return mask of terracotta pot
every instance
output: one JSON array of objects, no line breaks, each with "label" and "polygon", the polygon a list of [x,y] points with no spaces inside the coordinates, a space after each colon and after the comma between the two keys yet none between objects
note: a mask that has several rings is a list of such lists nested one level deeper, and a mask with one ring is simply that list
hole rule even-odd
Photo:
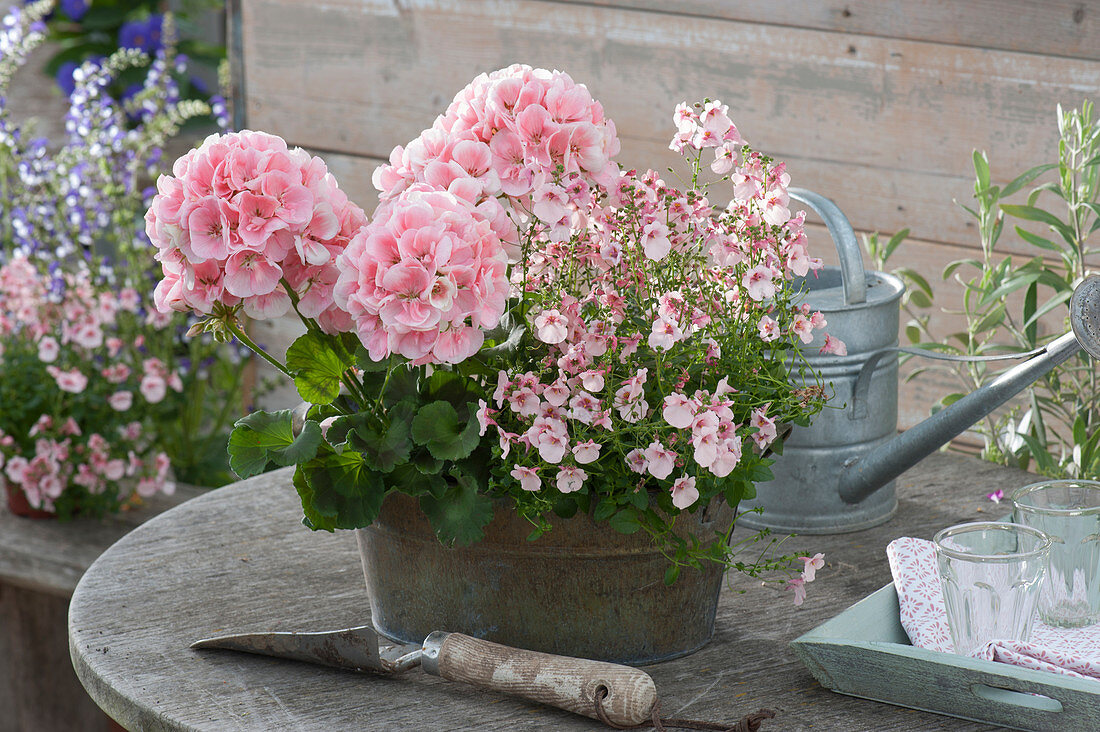
[{"label": "terracotta pot", "polygon": [[[724,568],[714,564],[700,571],[685,567],[671,588],[662,582],[669,563],[642,530],[627,537],[584,515],[555,520],[553,529],[534,541],[526,541],[533,527],[502,504],[480,543],[467,547],[444,548],[438,541],[415,499],[397,493],[388,495],[376,522],[356,532],[376,630],[402,643],[420,643],[432,630],[456,631],[510,645],[551,653],[639,665],[684,656],[697,650],[710,641]],[[728,526],[733,512],[723,502],[717,508],[679,516],[675,526],[679,533],[690,532],[704,540]]]},{"label": "terracotta pot", "polygon": [[34,519],[57,518],[56,512],[33,508],[29,503],[24,493],[19,489],[13,487],[11,483],[5,482],[5,486],[7,494],[7,504],[10,511],[15,515]]}]

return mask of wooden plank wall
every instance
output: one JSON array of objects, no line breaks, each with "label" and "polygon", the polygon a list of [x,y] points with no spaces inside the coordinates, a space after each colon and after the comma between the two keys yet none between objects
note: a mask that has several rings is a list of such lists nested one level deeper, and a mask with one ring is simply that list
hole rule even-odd
[{"label": "wooden plank wall", "polygon": [[[619,127],[625,165],[662,169],[675,161],[667,149],[674,104],[709,97],[725,100],[740,131],[756,147],[786,161],[794,183],[834,198],[859,230],[892,232],[909,226],[913,237],[896,255],[897,264],[914,267],[936,281],[944,264],[976,249],[975,226],[953,202],[970,198],[972,149],[988,150],[995,180],[1007,180],[1030,166],[1053,159],[1056,152],[1055,105],[1077,106],[1100,89],[1100,0],[775,0],[765,3],[752,0],[327,0],[235,0],[240,32],[240,72],[247,126],[274,132],[325,157],[343,185],[368,212],[375,201],[369,182],[371,168],[395,146],[416,137],[475,74],[519,62],[564,70],[587,85]],[[957,388],[941,380],[923,379],[903,388],[902,426],[919,421],[936,398]],[[816,231],[815,251],[827,256],[831,247],[823,231]],[[942,284],[941,304],[957,303],[957,292]],[[1005,251],[1029,252],[1025,244],[1008,236]]]}]

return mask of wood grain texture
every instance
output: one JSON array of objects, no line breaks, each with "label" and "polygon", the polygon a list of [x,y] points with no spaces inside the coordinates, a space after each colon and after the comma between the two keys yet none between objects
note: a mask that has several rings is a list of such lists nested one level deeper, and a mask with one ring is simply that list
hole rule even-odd
[{"label": "wood grain texture", "polygon": [[[129,729],[162,730],[515,730],[549,731],[606,729],[596,722],[558,710],[459,685],[416,671],[388,678],[357,675],[297,663],[217,651],[198,652],[187,649],[192,640],[217,634],[266,630],[322,630],[368,623],[369,611],[353,534],[312,533],[300,525],[300,507],[286,469],[214,491],[146,523],[106,552],[81,580],[69,612],[70,648],[78,674],[94,698]],[[665,715],[734,722],[744,714],[767,706],[779,712],[764,730],[873,730],[877,731],[990,730],[989,726],[839,695],[820,688],[786,644],[887,583],[890,575],[884,552],[887,542],[901,534],[929,538],[943,526],[1003,514],[983,496],[995,488],[1009,489],[1032,482],[1035,476],[952,454],[935,454],[898,479],[899,513],[889,524],[854,534],[800,538],[790,542],[790,550],[825,552],[827,561],[802,608],[792,606],[790,593],[736,575],[720,598],[714,641],[692,656],[646,667],[657,687]]]},{"label": "wood grain texture", "polygon": [[504,693],[597,719],[594,702],[601,688],[607,691],[601,705],[612,723],[624,726],[636,725],[648,720],[657,699],[656,687],[651,677],[641,669],[597,661],[564,657],[514,648],[457,633],[450,633],[440,646],[438,661],[439,676],[448,680],[467,683],[489,691]]},{"label": "wood grain texture", "polygon": [[682,15],[541,1],[462,2],[421,0],[397,5],[382,1],[333,0],[320,6],[300,0],[243,0],[244,52],[248,86],[248,125],[272,130],[306,146],[385,158],[394,145],[416,137],[475,74],[519,61],[566,70],[588,85],[620,128],[623,163],[663,169],[670,161],[671,107],[681,100],[719,97],[731,105],[731,116],[752,144],[788,162],[797,183],[836,199],[858,228],[890,230],[911,226],[919,238],[973,245],[971,228],[952,212],[951,198],[969,198],[971,150],[988,149],[996,177],[1008,177],[1050,157],[1055,152],[1054,104],[1076,104],[1100,87],[1100,63],[1093,61]]},{"label": "wood grain texture", "polygon": [[150,518],[203,492],[198,487],[179,485],[174,496],[157,495],[146,499],[140,508],[102,519],[80,519],[72,521],[33,520],[15,516],[8,511],[6,502],[0,501],[0,583],[21,587],[65,598],[70,597],[81,575],[104,550],[132,529]]},{"label": "wood grain texture", "polygon": [[[1100,60],[1095,38],[1100,28],[1100,4],[1094,0],[1045,0],[1040,3],[1029,0],[920,0],[774,0],[764,3],[753,0],[676,0],[675,13],[717,19],[734,20],[846,33]],[[673,9],[667,0],[558,0],[565,3],[642,9],[663,12]]]}]

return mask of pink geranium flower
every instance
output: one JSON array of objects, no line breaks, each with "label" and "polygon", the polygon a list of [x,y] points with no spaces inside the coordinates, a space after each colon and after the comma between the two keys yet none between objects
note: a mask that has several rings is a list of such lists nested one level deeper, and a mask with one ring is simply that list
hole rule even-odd
[{"label": "pink geranium flower", "polygon": [[242,302],[250,318],[276,318],[290,307],[288,287],[302,298],[309,298],[308,308],[321,327],[330,333],[346,319],[333,313],[334,258],[367,220],[361,210],[346,199],[322,161],[298,149],[290,150],[281,138],[261,132],[245,131],[213,136],[175,162],[172,175],[159,177],[156,194],[145,217],[147,234],[157,248],[164,275],[154,292],[154,305],[163,312],[176,310],[208,315],[219,304],[230,308]]}]

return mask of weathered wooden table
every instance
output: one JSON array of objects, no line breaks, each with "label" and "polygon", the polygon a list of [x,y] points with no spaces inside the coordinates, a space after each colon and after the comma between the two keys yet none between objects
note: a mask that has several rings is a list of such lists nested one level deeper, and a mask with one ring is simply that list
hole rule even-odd
[{"label": "weathered wooden table", "polygon": [[[415,670],[397,677],[363,676],[286,661],[220,651],[192,651],[187,646],[202,636],[254,630],[323,630],[367,623],[369,611],[353,533],[313,533],[299,525],[300,507],[286,469],[239,483],[189,501],[139,527],[101,556],[84,576],[74,594],[69,615],[70,650],[77,673],[94,700],[128,729],[369,730],[579,730],[604,728],[594,721],[441,680]],[[928,538],[939,528],[962,521],[997,517],[1005,512],[984,496],[998,487],[1007,490],[1034,480],[1034,476],[954,454],[936,454],[899,479],[899,514],[886,525],[853,534],[799,538],[798,547],[826,553],[827,561],[802,608],[794,607],[789,594],[737,575],[721,597],[714,641],[693,656],[648,667],[660,694],[665,715],[733,722],[745,713],[769,706],[778,712],[765,730],[988,730],[988,726],[839,695],[821,688],[787,647],[787,643],[890,581],[884,550],[890,540],[902,534]]]}]

